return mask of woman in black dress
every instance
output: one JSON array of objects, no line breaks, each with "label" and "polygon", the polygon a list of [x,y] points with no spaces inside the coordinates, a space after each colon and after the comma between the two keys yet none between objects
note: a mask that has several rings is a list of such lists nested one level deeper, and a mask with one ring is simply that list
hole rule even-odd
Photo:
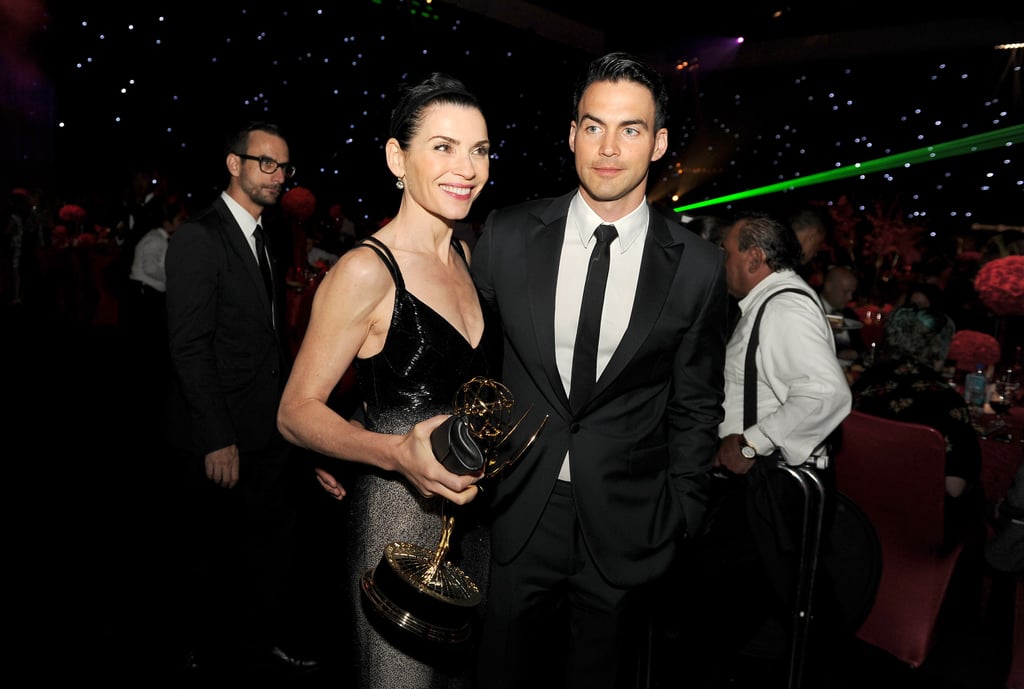
[{"label": "woman in black dress", "polygon": [[[358,666],[359,686],[420,689],[467,686],[475,652],[427,643],[384,623],[364,601],[361,580],[381,559],[385,547],[394,540],[434,548],[442,531],[442,513],[459,512],[449,556],[478,584],[485,579],[489,550],[485,528],[471,507],[463,507],[476,497],[479,474],[459,475],[446,471],[432,453],[429,434],[451,414],[456,390],[471,377],[497,373],[498,360],[491,355],[501,343],[500,327],[482,308],[468,269],[469,246],[452,236],[455,223],[466,216],[489,176],[489,144],[486,123],[475,98],[456,80],[437,74],[406,90],[392,113],[391,133],[384,150],[401,196],[401,206],[390,222],[346,253],[324,278],[315,296],[311,318],[280,405],[279,426],[288,440],[325,456],[350,461],[354,469],[342,484],[325,469],[317,469],[319,481],[338,499],[348,495],[350,513],[343,596],[351,602],[355,632],[353,660]],[[362,425],[345,419],[328,404],[330,394],[349,366],[354,364],[361,401]]]}]

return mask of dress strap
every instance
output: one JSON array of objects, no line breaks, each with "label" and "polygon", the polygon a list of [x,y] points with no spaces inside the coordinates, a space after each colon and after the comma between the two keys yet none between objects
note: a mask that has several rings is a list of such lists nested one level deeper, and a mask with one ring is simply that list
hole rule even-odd
[{"label": "dress strap", "polygon": [[357,242],[354,248],[360,246],[365,246],[375,252],[388,269],[398,289],[403,290],[405,289],[404,279],[399,269],[396,259],[390,250],[383,242],[372,236],[368,236]]},{"label": "dress strap", "polygon": [[[388,268],[396,285],[400,289],[405,289],[404,280],[398,267],[397,262],[391,251],[383,242],[372,236],[368,236],[356,243],[355,246],[365,246],[373,250]],[[467,266],[469,265],[462,242],[453,236],[450,243]]]}]

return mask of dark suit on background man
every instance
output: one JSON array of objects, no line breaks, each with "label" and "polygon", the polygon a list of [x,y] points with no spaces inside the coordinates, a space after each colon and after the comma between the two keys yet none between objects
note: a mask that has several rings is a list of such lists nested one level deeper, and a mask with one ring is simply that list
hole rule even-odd
[{"label": "dark suit on background man", "polygon": [[[480,657],[481,686],[623,687],[635,684],[639,653],[648,632],[644,594],[665,574],[687,535],[695,532],[702,519],[718,425],[722,419],[726,294],[721,250],[651,208],[644,196],[647,165],[661,156],[665,148],[660,80],[628,56],[613,54],[597,60],[577,93],[578,116],[569,133],[582,189],[557,198],[531,201],[491,213],[474,253],[472,271],[483,298],[500,312],[505,340],[502,379],[528,417],[508,441],[509,448],[519,448],[544,414],[550,417],[534,447],[483,493],[492,508],[492,564]],[[577,295],[595,226],[612,221],[620,233],[611,245],[612,261],[601,329],[611,322],[618,341],[602,342],[606,360],[587,399],[572,406],[566,382],[574,324],[581,307]]]},{"label": "dark suit on background man", "polygon": [[193,660],[201,666],[249,665],[256,659],[305,670],[314,667],[282,651],[296,515],[292,448],[277,431],[276,412],[291,363],[282,329],[284,313],[279,289],[282,273],[271,266],[268,286],[257,257],[262,252],[269,266],[274,252],[258,242],[262,209],[276,202],[294,169],[288,162],[288,146],[274,125],[254,122],[228,142],[225,164],[231,176],[227,190],[208,207],[178,229],[168,247],[166,258],[168,330],[174,377],[168,411],[169,442],[185,473],[183,555],[185,559],[183,610]]},{"label": "dark suit on background man", "polygon": [[223,198],[217,198],[210,207],[181,227],[168,248],[168,305],[172,347],[180,394],[172,397],[169,416],[170,442],[197,455],[235,443],[243,450],[266,448],[276,436],[276,423],[266,424],[267,418],[274,420],[281,390],[291,364],[281,348],[281,339],[256,260],[243,233]]}]

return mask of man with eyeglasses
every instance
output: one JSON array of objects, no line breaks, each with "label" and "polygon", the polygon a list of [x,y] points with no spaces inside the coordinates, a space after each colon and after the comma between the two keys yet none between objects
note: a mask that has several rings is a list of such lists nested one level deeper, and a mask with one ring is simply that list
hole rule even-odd
[{"label": "man with eyeglasses", "polygon": [[296,517],[293,448],[277,431],[276,412],[291,363],[286,338],[282,334],[281,273],[277,271],[262,223],[263,210],[277,202],[294,172],[285,138],[274,124],[254,121],[229,138],[225,154],[229,185],[211,205],[180,227],[169,244],[165,260],[169,345],[174,373],[168,409],[168,439],[183,475],[182,512],[184,573],[181,606],[190,649],[185,667],[219,672],[274,667],[305,673],[318,669],[318,662],[297,657],[282,636],[291,617],[289,582]]},{"label": "man with eyeglasses", "polygon": [[294,176],[296,169],[293,164],[279,162],[273,158],[266,156],[255,156],[239,153],[234,153],[239,158],[245,160],[250,160],[258,162],[260,170],[264,173],[272,175],[277,172],[278,168],[282,170],[284,177],[289,179]]}]

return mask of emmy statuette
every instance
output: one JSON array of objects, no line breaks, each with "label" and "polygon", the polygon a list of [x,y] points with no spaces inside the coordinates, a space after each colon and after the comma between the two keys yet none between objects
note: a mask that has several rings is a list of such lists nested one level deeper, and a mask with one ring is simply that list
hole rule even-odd
[{"label": "emmy statuette", "polygon": [[[364,573],[361,579],[362,592],[375,611],[386,620],[420,639],[445,643],[458,643],[468,639],[471,633],[470,614],[481,601],[480,588],[462,569],[446,559],[456,519],[442,510],[442,530],[438,544],[433,550],[414,544],[395,541],[386,545],[381,559],[375,568]],[[548,420],[546,415],[532,434],[516,452],[505,452],[504,443],[530,413],[529,409],[514,421],[514,397],[501,382],[477,376],[462,385],[456,393],[453,405],[453,415],[432,433],[431,441],[435,456],[451,472],[461,474],[483,473],[483,478],[488,479],[514,465],[533,445]]]}]

